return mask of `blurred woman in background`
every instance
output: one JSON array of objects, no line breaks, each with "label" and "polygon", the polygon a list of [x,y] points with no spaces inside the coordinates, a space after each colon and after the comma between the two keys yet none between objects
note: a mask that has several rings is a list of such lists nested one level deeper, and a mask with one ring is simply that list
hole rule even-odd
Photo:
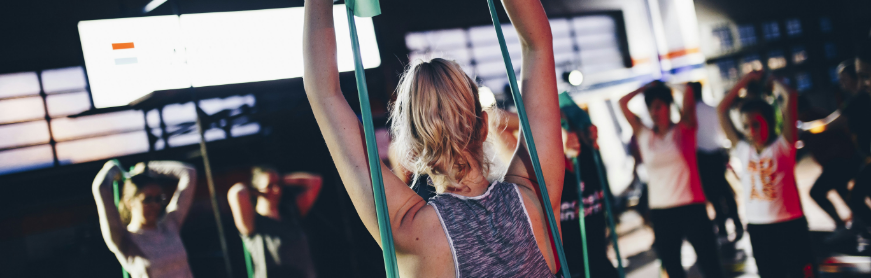
[{"label": "blurred woman in background", "polygon": [[[95,179],[92,187],[97,205],[102,233],[105,242],[127,272],[133,277],[192,277],[186,251],[179,235],[180,230],[193,198],[196,181],[196,170],[189,165],[173,161],[155,161],[137,164],[131,172],[131,176],[125,179],[117,209],[113,196],[113,182],[122,178],[124,172],[115,161],[109,161],[104,166]],[[161,176],[179,180],[176,190],[167,206],[164,189],[158,181]]]},{"label": "blurred woman in background", "polygon": [[322,180],[320,176],[307,173],[293,173],[281,177],[276,170],[264,166],[252,167],[252,176],[250,185],[238,183],[228,191],[228,201],[233,214],[235,224],[252,259],[254,268],[254,278],[275,277],[316,277],[307,239],[300,223],[301,218],[307,215],[316,200],[322,186]]},{"label": "blurred woman in background", "polygon": [[[712,224],[707,214],[705,197],[698,172],[696,131],[697,127],[694,94],[689,86],[684,93],[680,121],[676,124],[671,121],[672,90],[661,82],[656,80],[620,99],[622,112],[630,124],[637,139],[640,152],[649,175],[649,202],[651,218],[655,238],[654,247],[669,277],[674,278],[687,277],[681,262],[681,248],[684,238],[688,239],[696,251],[701,272],[706,278],[723,277],[716,240]],[[641,119],[628,108],[629,100],[642,93],[654,126],[650,128],[642,124]]]},{"label": "blurred woman in background", "polygon": [[724,98],[718,107],[722,127],[727,137],[732,142],[733,154],[746,168],[740,173],[740,179],[743,185],[744,204],[746,211],[747,228],[759,273],[761,277],[784,277],[807,278],[816,277],[814,256],[809,243],[810,239],[807,221],[803,213],[795,177],[797,129],[797,99],[798,93],[779,82],[773,82],[773,91],[783,93],[783,106],[780,110],[784,121],[782,132],[778,137],[775,126],[775,108],[766,101],[759,99],[743,102],[740,107],[742,134],[734,125],[729,115],[741,89],[749,83],[761,81],[762,72],[753,72],[746,75]]}]

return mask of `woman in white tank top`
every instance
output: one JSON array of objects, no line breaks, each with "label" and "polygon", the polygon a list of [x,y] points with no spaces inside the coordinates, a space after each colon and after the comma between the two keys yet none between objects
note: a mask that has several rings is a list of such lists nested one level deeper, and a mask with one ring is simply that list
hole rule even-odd
[{"label": "woman in white tank top", "polygon": [[759,273],[762,278],[771,277],[816,277],[815,258],[811,248],[807,221],[803,214],[795,178],[797,127],[797,93],[778,82],[773,82],[773,91],[783,93],[784,102],[782,106],[783,119],[782,134],[776,134],[775,108],[766,101],[760,99],[744,100],[740,107],[742,132],[738,131],[728,114],[738,96],[738,92],[752,82],[761,83],[761,72],[754,72],[745,76],[724,98],[718,107],[720,121],[723,129],[732,144],[732,155],[740,161],[742,165],[735,165],[744,189],[743,196],[751,244]]},{"label": "woman in white tank top", "polygon": [[[638,146],[649,176],[649,202],[651,210],[651,219],[655,237],[654,247],[669,277],[676,278],[687,277],[681,262],[681,246],[684,239],[688,239],[696,251],[701,272],[707,278],[724,276],[720,266],[713,226],[707,215],[705,204],[705,198],[698,173],[696,157],[696,134],[697,128],[694,95],[689,85],[684,93],[680,121],[676,124],[672,122],[670,117],[673,98],[671,89],[659,81],[654,81],[620,99],[621,109],[638,140]],[[647,109],[654,124],[652,128],[644,126],[638,117],[629,108],[629,100],[643,92]]]}]

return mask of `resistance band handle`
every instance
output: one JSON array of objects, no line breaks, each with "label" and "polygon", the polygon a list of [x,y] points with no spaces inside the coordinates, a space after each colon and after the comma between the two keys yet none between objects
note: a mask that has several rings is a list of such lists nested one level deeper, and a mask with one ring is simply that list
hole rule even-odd
[{"label": "resistance band handle", "polygon": [[585,225],[585,211],[584,204],[583,189],[580,169],[578,159],[577,157],[572,158],[572,159],[577,185],[579,204],[579,218],[581,238],[583,243],[582,249],[583,253],[584,273],[586,278],[591,278],[590,273],[590,269],[589,260],[587,239]]},{"label": "resistance band handle", "polygon": [[517,108],[526,145],[528,151],[531,159],[541,195],[544,208],[544,214],[548,221],[550,233],[554,241],[554,245],[556,249],[562,272],[564,277],[571,277],[565,258],[562,242],[559,231],[553,212],[549,196],[543,175],[531,130],[521,95],[518,87],[514,70],[498,18],[493,0],[488,0],[489,9],[506,68],[514,101]]},{"label": "resistance band handle", "polygon": [[596,168],[603,186],[604,194],[604,201],[606,209],[608,222],[611,232],[611,237],[618,264],[618,273],[620,278],[625,278],[625,273],[621,255],[620,254],[618,242],[618,237],[615,225],[614,216],[610,202],[611,194],[609,182],[603,170],[599,152],[594,148],[589,148],[593,155]]},{"label": "resistance band handle", "polygon": [[381,164],[375,139],[370,102],[368,94],[366,81],[355,23],[353,5],[346,5],[348,22],[355,65],[355,74],[362,116],[363,126],[372,185],[383,255],[387,277],[391,278],[398,277],[398,268],[395,255],[395,249],[387,205],[386,196],[381,173]]}]

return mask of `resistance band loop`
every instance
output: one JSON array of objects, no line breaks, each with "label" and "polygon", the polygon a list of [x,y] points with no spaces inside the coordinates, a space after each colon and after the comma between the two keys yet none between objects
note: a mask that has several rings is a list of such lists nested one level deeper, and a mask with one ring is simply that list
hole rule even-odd
[{"label": "resistance band loop", "polygon": [[[121,192],[119,188],[119,180],[113,180],[113,192],[114,202],[117,208],[120,201]],[[118,168],[122,170],[120,182],[124,183],[127,177],[127,173],[123,171],[120,162],[116,159],[112,159],[113,163],[118,166]],[[123,278],[129,278],[129,273],[124,269],[122,264],[122,274]]]},{"label": "resistance band loop", "polygon": [[579,210],[579,218],[581,238],[583,243],[583,251],[584,273],[586,278],[590,278],[590,270],[588,250],[587,238],[585,226],[585,213],[583,191],[582,181],[581,176],[578,159],[575,156],[572,160],[576,178],[578,190]]},{"label": "resistance band loop", "polygon": [[[360,50],[354,16],[354,7],[361,5],[352,3],[346,2],[347,16],[355,65],[355,74],[362,116],[364,134],[367,150],[368,161],[372,184],[381,242],[383,255],[387,277],[392,278],[398,277],[398,268],[395,255],[394,241],[393,240],[381,170],[381,164],[375,139],[371,108]],[[368,3],[375,2],[377,5],[377,1],[365,1]],[[364,2],[360,0],[356,2]]]},{"label": "resistance band loop", "polygon": [[499,21],[493,0],[488,0],[489,7],[491,16],[500,46],[509,80],[514,101],[517,108],[525,141],[533,166],[542,199],[542,203],[544,208],[544,213],[548,221],[550,233],[554,241],[554,245],[556,249],[562,272],[564,277],[571,277],[565,258],[563,247],[558,228],[553,212],[549,196],[543,175],[531,130],[516,78]]},{"label": "resistance band loop", "polygon": [[603,170],[602,164],[599,153],[596,149],[590,147],[588,151],[592,151],[597,172],[603,185],[604,195],[604,201],[606,209],[608,222],[610,228],[612,241],[618,264],[618,273],[620,278],[625,278],[625,273],[619,249],[617,231],[615,227],[614,215],[613,212],[610,199],[612,196],[608,180]]}]

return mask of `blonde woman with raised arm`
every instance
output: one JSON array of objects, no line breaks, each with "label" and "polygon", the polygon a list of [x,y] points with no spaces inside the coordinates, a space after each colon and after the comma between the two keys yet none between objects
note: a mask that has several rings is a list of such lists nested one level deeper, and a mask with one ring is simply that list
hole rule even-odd
[{"label": "blonde woman with raised arm", "polygon": [[[550,197],[548,201],[556,211],[544,211],[536,193],[536,180],[525,144],[521,141],[504,177],[488,180],[491,158],[484,155],[483,148],[488,132],[488,114],[478,101],[478,87],[456,62],[444,59],[434,59],[413,62],[406,71],[397,89],[397,97],[391,108],[392,132],[404,166],[416,175],[427,174],[439,195],[426,202],[382,164],[382,170],[400,275],[407,277],[553,277],[558,268],[547,229],[545,213],[558,213],[563,181],[564,165],[551,30],[547,17],[539,0],[504,0],[503,4],[519,36],[522,48],[521,89]],[[306,0],[305,7],[304,56],[304,84],[313,111],[344,184],[361,219],[374,239],[381,245],[360,122],[340,91],[332,0]]]}]

